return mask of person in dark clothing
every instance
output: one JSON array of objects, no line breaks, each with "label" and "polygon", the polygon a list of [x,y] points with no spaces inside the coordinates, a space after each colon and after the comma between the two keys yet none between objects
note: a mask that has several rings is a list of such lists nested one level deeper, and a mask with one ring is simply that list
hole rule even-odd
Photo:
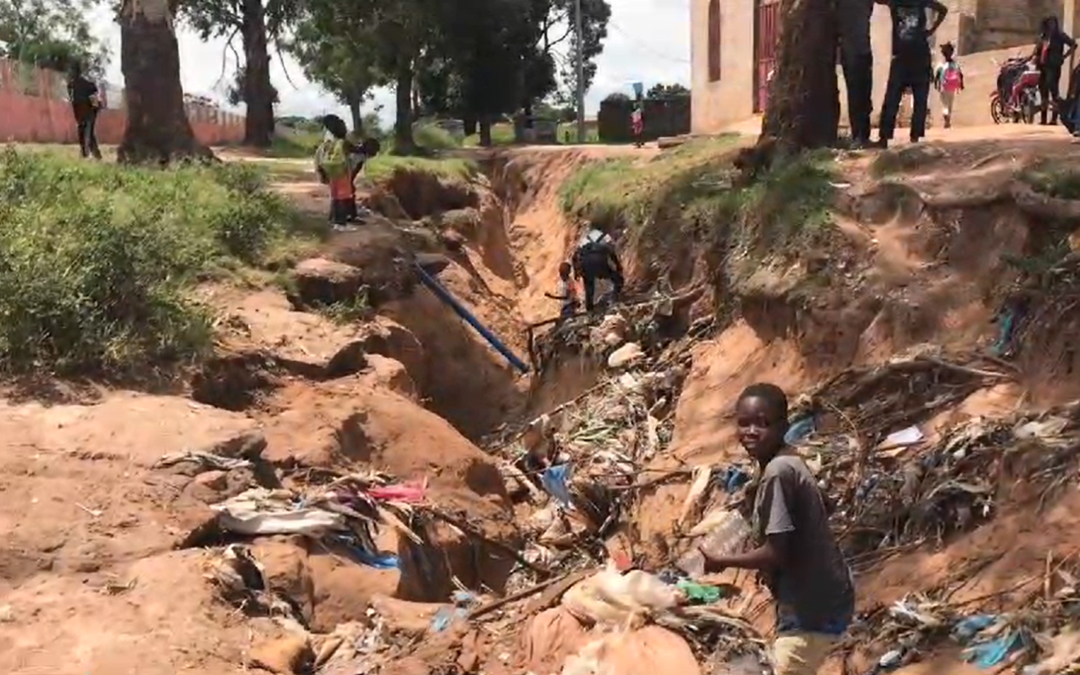
[{"label": "person in dark clothing", "polygon": [[[903,94],[908,89],[912,90],[913,108],[910,135],[911,141],[916,142],[925,136],[928,113],[928,101],[932,78],[932,60],[929,37],[938,29],[949,11],[939,0],[874,0],[879,4],[888,6],[891,12],[892,26],[892,59],[879,126],[880,140],[879,145],[885,148],[892,139]],[[932,24],[928,25],[927,10],[933,10],[936,16]]]},{"label": "person in dark clothing", "polygon": [[1060,97],[1060,83],[1062,67],[1077,47],[1075,40],[1061,30],[1057,17],[1049,16],[1042,20],[1040,36],[1032,57],[1039,72],[1039,87],[1041,102],[1040,124],[1048,125],[1048,111],[1052,111],[1051,124],[1057,124],[1058,118],[1057,102]]},{"label": "person in dark clothing", "polygon": [[573,257],[573,265],[575,277],[583,281],[586,311],[592,312],[596,305],[596,281],[601,280],[610,280],[613,286],[612,296],[617,299],[621,293],[624,282],[622,267],[610,238],[598,229],[591,229],[581,241]]},{"label": "person in dark clothing", "polygon": [[873,58],[870,35],[870,26],[874,0],[838,0],[837,11],[840,45],[840,57],[847,93],[849,122],[852,139],[856,147],[870,144],[871,130],[873,71]]},{"label": "person in dark clothing", "polygon": [[735,410],[738,441],[759,467],[757,483],[752,489],[751,531],[754,548],[744,553],[715,557],[704,547],[698,548],[705,558],[705,572],[717,573],[727,569],[755,570],[770,590],[776,604],[776,635],[771,649],[775,675],[811,675],[817,671],[853,621],[856,594],[850,571],[830,526],[826,502],[808,465],[784,440],[789,428],[787,396],[774,384],[760,383],[748,387],[739,397]]},{"label": "person in dark clothing", "polygon": [[68,93],[77,127],[77,133],[82,157],[93,157],[101,160],[101,155],[98,145],[95,131],[96,119],[100,106],[99,91],[96,84],[84,76],[80,64],[74,64],[71,69],[68,82]]}]

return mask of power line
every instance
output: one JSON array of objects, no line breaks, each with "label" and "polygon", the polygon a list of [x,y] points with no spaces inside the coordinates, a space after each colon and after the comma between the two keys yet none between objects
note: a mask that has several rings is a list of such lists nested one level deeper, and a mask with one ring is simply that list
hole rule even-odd
[{"label": "power line", "polygon": [[617,25],[609,20],[608,27],[612,28],[628,40],[656,57],[670,61],[685,64],[691,64],[690,59],[676,57],[657,51],[646,43],[635,38]]}]

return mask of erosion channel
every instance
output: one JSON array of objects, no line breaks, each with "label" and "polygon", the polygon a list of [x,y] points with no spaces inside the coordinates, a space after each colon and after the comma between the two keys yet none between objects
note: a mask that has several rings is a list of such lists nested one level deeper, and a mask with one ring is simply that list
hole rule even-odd
[{"label": "erosion channel", "polygon": [[[1050,141],[943,143],[879,154],[816,154],[778,165],[749,180],[733,166],[747,139],[722,136],[667,150],[523,149],[473,155],[476,171],[454,179],[404,167],[367,188],[363,201],[375,214],[354,230],[336,232],[274,284],[203,283],[197,295],[214,313],[218,347],[181,390],[156,393],[105,388],[9,398],[0,410],[0,671],[21,675],[225,674],[418,675],[432,673],[758,673],[772,620],[768,593],[751,577],[733,574],[704,604],[686,604],[695,591],[661,581],[683,577],[696,544],[725,526],[725,508],[742,497],[754,471],[734,439],[730,409],[745,385],[770,380],[788,391],[801,424],[795,441],[835,508],[833,522],[856,576],[860,621],[830,660],[830,672],[864,673],[886,655],[907,672],[967,672],[958,649],[997,645],[978,652],[990,667],[1028,666],[1055,674],[1080,656],[1067,628],[1080,610],[1077,466],[1080,426],[1076,299],[1080,281],[1073,230],[1080,224],[1080,164]],[[629,277],[625,304],[594,317],[529,329],[559,313],[549,297],[586,221],[606,227],[618,242]],[[520,374],[416,276],[418,262],[532,371]],[[527,451],[570,459],[571,476],[542,474],[520,460]],[[319,186],[294,179],[278,187],[302,208],[322,209]],[[991,617],[963,638],[953,631],[975,616]]]}]

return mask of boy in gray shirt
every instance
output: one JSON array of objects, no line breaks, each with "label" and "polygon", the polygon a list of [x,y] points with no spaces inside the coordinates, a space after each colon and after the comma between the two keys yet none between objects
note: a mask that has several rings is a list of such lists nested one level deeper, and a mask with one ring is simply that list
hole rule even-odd
[{"label": "boy in gray shirt", "polygon": [[773,646],[774,672],[778,675],[814,675],[851,621],[854,613],[854,591],[850,573],[830,528],[823,498],[810,471],[803,460],[788,449],[784,442],[787,425],[788,403],[784,392],[772,384],[755,384],[744,391],[738,401],[736,415],[740,443],[758,463],[760,478],[754,498],[751,526],[757,547],[745,553],[710,559],[706,553],[706,571],[716,572],[726,568],[757,570],[777,602],[777,637]]}]

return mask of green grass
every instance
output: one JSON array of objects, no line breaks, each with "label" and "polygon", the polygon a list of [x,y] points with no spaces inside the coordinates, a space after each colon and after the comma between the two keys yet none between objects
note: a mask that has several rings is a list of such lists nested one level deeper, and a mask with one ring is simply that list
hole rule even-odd
[{"label": "green grass", "polygon": [[1035,191],[1054,198],[1074,200],[1080,199],[1080,167],[1075,164],[1059,164],[1052,162],[1042,162],[1028,169],[1021,174],[1021,178],[1031,186]]},{"label": "green grass", "polygon": [[81,161],[53,153],[22,153],[9,148],[0,153],[0,285],[0,370],[10,373],[103,374],[128,376],[200,357],[210,348],[213,338],[209,313],[189,300],[192,284],[215,275],[262,266],[304,240],[303,224],[280,197],[266,189],[264,172],[244,163],[157,170]]},{"label": "green grass", "polygon": [[284,158],[312,158],[322,139],[322,134],[307,132],[294,132],[286,135],[275,135],[270,148],[265,153],[267,157]]},{"label": "green grass", "polygon": [[365,164],[364,175],[370,180],[376,183],[381,183],[390,179],[396,171],[412,171],[432,174],[444,180],[450,181],[469,182],[478,174],[479,169],[476,163],[470,159],[458,158],[446,158],[402,157],[385,154],[381,154]]},{"label": "green grass", "polygon": [[740,146],[736,136],[692,141],[645,162],[619,158],[584,166],[564,184],[560,195],[562,208],[569,216],[626,232],[638,258],[649,261],[683,259],[693,255],[688,245],[709,251],[712,266],[732,283],[748,283],[753,276],[773,262],[790,261],[807,248],[821,244],[830,231],[835,174],[832,153],[810,153],[777,163],[750,185],[738,187],[732,162]]}]

